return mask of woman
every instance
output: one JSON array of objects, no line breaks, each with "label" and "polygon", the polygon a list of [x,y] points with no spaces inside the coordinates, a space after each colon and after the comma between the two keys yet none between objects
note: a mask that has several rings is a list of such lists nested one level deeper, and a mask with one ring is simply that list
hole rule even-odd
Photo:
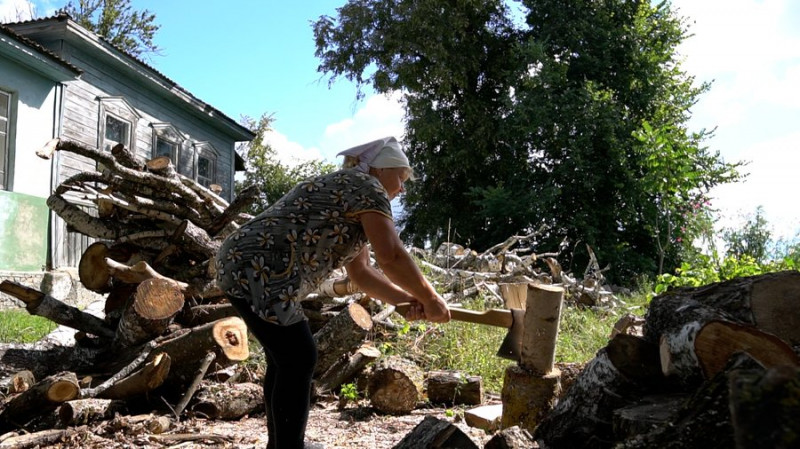
[{"label": "woman", "polygon": [[[405,317],[445,323],[451,319],[445,302],[424,277],[402,244],[392,220],[390,201],[404,191],[404,184],[412,174],[408,160],[394,136],[364,144],[339,153],[346,158],[341,170],[301,183],[226,239],[217,256],[218,282],[264,349],[267,361],[264,389],[267,413],[268,449],[303,449],[305,429],[309,413],[312,379],[317,353],[313,337],[299,301],[314,290],[336,269],[345,267],[349,277],[365,294],[391,304],[409,302],[414,305]],[[370,266],[368,242],[382,271]]]}]

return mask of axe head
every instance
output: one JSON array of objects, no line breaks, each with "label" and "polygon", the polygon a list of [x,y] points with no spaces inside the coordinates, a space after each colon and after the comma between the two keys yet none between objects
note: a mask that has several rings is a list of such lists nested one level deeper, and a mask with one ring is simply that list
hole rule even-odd
[{"label": "axe head", "polygon": [[520,360],[524,326],[524,321],[525,311],[522,309],[511,308],[512,323],[496,355],[500,357],[516,361]]}]

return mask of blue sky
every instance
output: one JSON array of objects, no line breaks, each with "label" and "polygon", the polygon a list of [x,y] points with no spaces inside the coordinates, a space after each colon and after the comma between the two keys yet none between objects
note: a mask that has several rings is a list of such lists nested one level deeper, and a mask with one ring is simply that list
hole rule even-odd
[{"label": "blue sky", "polygon": [[[332,15],[345,0],[306,0],[294,2],[267,0],[237,0],[224,3],[181,0],[132,0],[133,8],[153,11],[161,28],[154,39],[164,52],[147,62],[193,94],[235,119],[245,115],[255,118],[273,113],[275,131],[268,139],[288,163],[295,159],[325,158],[335,163],[338,150],[386,135],[402,136],[402,112],[395,100],[374,96],[356,103],[354,86],[342,79],[330,87],[317,69],[311,23],[321,15]],[[684,69],[701,81],[714,81],[712,88],[693,109],[692,130],[717,128],[715,137],[708,142],[712,151],[719,151],[727,161],[748,160],[746,182],[713,190],[712,206],[720,210],[720,226],[738,225],[761,204],[775,236],[793,238],[800,229],[800,93],[800,2],[793,0],[673,0],[673,6],[690,19],[692,36],[678,49],[685,58]],[[0,0],[0,17],[7,18],[23,0]],[[66,2],[35,1],[38,15],[48,14]]]}]

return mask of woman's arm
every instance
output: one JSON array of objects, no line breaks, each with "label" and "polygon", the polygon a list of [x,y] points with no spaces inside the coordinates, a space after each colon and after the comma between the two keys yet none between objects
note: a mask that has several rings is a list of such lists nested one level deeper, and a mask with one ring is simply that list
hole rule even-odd
[{"label": "woman's arm", "polygon": [[390,218],[378,213],[368,212],[361,215],[361,222],[375,255],[378,264],[388,280],[369,265],[367,249],[365,248],[347,267],[348,273],[353,281],[367,294],[394,304],[408,301],[409,296],[421,304],[424,309],[425,320],[436,322],[447,322],[451,318],[445,302],[423,275],[404,247]]}]

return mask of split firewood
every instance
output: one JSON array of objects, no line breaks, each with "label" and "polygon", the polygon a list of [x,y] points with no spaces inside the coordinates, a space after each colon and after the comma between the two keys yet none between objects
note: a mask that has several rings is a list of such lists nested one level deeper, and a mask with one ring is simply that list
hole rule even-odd
[{"label": "split firewood", "polygon": [[44,317],[56,323],[89,333],[104,338],[113,338],[115,332],[108,328],[104,321],[93,315],[84,312],[57,299],[31,288],[9,281],[1,281],[0,286],[0,291],[20,300],[26,304],[26,309],[30,314]]},{"label": "split firewood", "polygon": [[58,414],[61,423],[66,426],[72,426],[90,424],[113,417],[115,413],[126,411],[127,405],[125,401],[119,400],[89,398],[87,399],[77,399],[65,402],[58,408]]},{"label": "split firewood", "polygon": [[373,325],[369,312],[362,306],[357,303],[351,303],[323,326],[318,332],[313,335],[318,351],[318,359],[314,374],[315,378],[326,372],[340,358],[362,345]]},{"label": "split firewood", "polygon": [[11,398],[0,413],[0,433],[11,430],[15,426],[23,426],[30,420],[49,411],[53,411],[62,403],[78,398],[80,391],[77,376],[71,372],[62,372],[47,377],[36,383],[29,389]]},{"label": "split firewood", "polygon": [[342,357],[338,360],[324,373],[314,379],[315,393],[320,395],[328,391],[334,391],[354,378],[369,364],[378,359],[381,355],[381,351],[370,344],[364,344],[351,355]]},{"label": "split firewood", "polygon": [[397,356],[388,356],[375,362],[369,376],[367,392],[371,405],[379,411],[389,414],[407,414],[416,407],[423,391],[424,373],[413,361]]},{"label": "split firewood", "polygon": [[129,347],[142,343],[162,334],[170,323],[173,318],[181,309],[184,303],[184,295],[174,282],[156,278],[152,278],[141,282],[138,286],[132,302],[124,311],[118,325],[115,342],[118,347]]},{"label": "split firewood", "polygon": [[210,419],[234,420],[264,409],[263,386],[255,383],[245,382],[246,383],[222,384],[204,384],[197,393],[190,410],[198,415]]},{"label": "split firewood", "polygon": [[396,449],[478,449],[477,444],[467,435],[460,429],[449,421],[430,416],[426,416],[421,422],[396,445],[392,449]]},{"label": "split firewood", "polygon": [[428,372],[425,384],[428,399],[431,403],[450,405],[458,404],[471,405],[480,405],[483,401],[482,377],[478,376],[470,376],[458,371],[451,371],[435,370]]}]

